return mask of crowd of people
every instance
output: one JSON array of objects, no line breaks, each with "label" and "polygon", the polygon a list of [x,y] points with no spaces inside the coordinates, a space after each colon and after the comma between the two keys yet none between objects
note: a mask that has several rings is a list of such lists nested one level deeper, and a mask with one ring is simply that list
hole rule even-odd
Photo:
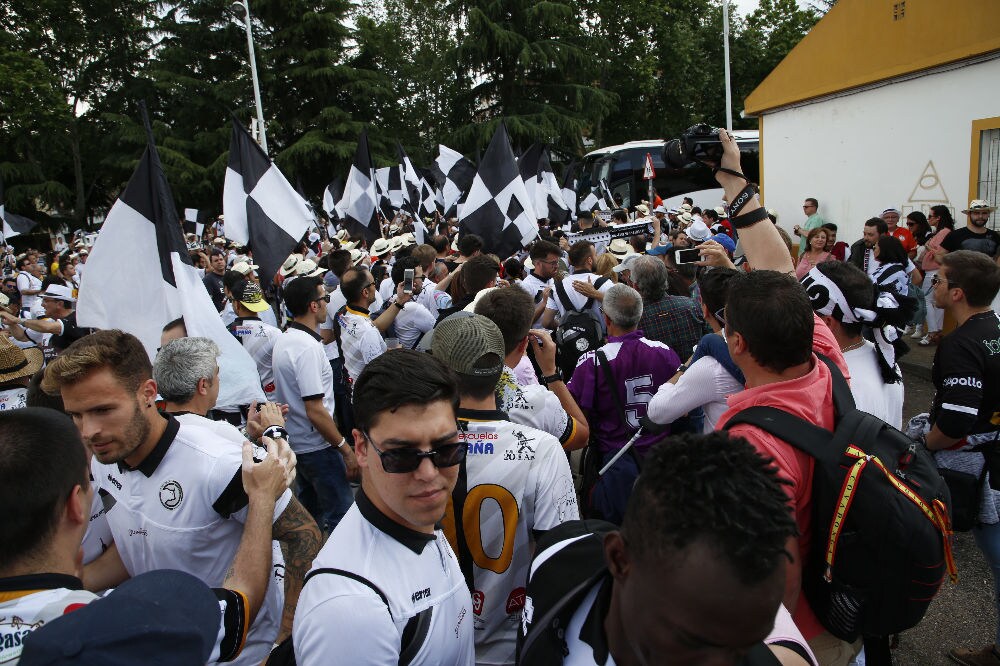
[{"label": "crowd of people", "polygon": [[[839,666],[863,662],[862,640],[835,635],[804,590],[805,563],[823,534],[813,510],[813,457],[753,424],[729,422],[750,406],[773,406],[829,431],[838,425],[832,388],[843,374],[857,405],[935,453],[939,467],[974,478],[974,536],[1000,583],[1000,486],[989,474],[1000,429],[1000,321],[991,306],[1000,288],[1000,236],[987,225],[994,206],[973,200],[959,229],[946,206],[906,216],[891,208],[866,221],[862,239],[848,244],[808,197],[797,249],[739,174],[739,148],[723,131],[724,157],[716,175],[726,199],[703,209],[690,200],[671,210],[656,199],[603,216],[583,211],[567,228],[540,220],[538,238],[511,257],[499,257],[455,220],[414,220],[401,211],[373,242],[334,225],[306,236],[272,279],[261,281],[251,250],[226,240],[223,219],[187,245],[220,318],[256,364],[265,401],[220,407],[219,345],[168,322],[155,357],[129,332],[77,327],[75,304],[90,246],[82,237],[59,255],[7,253],[0,305],[0,493],[14,514],[0,529],[0,663],[41,664],[156,663],[326,664],[769,664]],[[907,336],[937,347],[932,375],[937,394],[926,415],[904,415],[901,357]],[[973,666],[1000,663],[998,642],[981,649],[950,645],[953,660]]]}]

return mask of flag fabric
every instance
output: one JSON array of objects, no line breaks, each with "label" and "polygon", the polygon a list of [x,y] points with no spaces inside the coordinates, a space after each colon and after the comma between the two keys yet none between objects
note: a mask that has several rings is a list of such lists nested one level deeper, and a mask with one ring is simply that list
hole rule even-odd
[{"label": "flag fabric", "polygon": [[378,200],[366,131],[362,130],[358,143],[354,160],[349,172],[339,207],[342,215],[342,224],[352,235],[359,234],[364,236],[367,241],[371,242],[382,236],[377,214]]},{"label": "flag fabric", "polygon": [[566,168],[564,174],[561,188],[562,198],[571,214],[577,212],[577,204],[578,200],[577,191],[577,182],[576,175],[577,161],[574,159]]},{"label": "flag fabric", "polygon": [[209,211],[189,208],[184,208],[184,216],[183,229],[185,233],[192,233],[196,235],[199,240],[203,237],[204,228],[207,221],[210,217]]},{"label": "flag fabric", "polygon": [[342,218],[340,212],[337,208],[337,205],[342,198],[344,187],[342,178],[337,177],[324,188],[322,206],[328,217],[333,221],[338,221]]},{"label": "flag fabric", "polygon": [[[384,167],[375,170],[376,191],[378,196],[378,207],[383,217],[390,220],[395,216],[395,212],[401,207],[401,198],[402,192],[400,182],[399,167]],[[394,191],[397,201],[395,205],[393,201]]]},{"label": "flag fabric", "polygon": [[529,198],[532,202],[536,219],[544,218],[558,223],[561,227],[568,221],[571,212],[563,200],[561,189],[552,170],[547,145],[535,143],[531,145],[518,161],[519,172],[524,182]]},{"label": "flag fabric", "polygon": [[476,166],[460,153],[442,144],[439,144],[439,154],[431,168],[442,191],[442,206],[445,218],[458,217],[458,207],[470,189],[476,173]]},{"label": "flag fabric", "polygon": [[579,207],[579,211],[593,211],[602,202],[595,191],[591,191],[584,199],[580,201]]},{"label": "flag fabric", "polygon": [[538,234],[537,222],[533,213],[533,206],[520,176],[505,126],[501,121],[479,165],[465,203],[461,207],[459,220],[460,236],[471,233],[481,236],[484,241],[484,250],[505,258],[529,244]]},{"label": "flag fabric", "polygon": [[547,217],[547,206],[545,202],[545,195],[542,189],[539,177],[539,168],[544,145],[539,143],[534,143],[517,159],[518,170],[531,203],[531,211],[536,219]]},{"label": "flag fabric", "polygon": [[600,191],[600,199],[599,203],[601,210],[614,210],[618,207],[614,200],[613,196],[606,179],[602,178],[599,183]]},{"label": "flag fabric", "polygon": [[123,330],[138,337],[152,360],[161,344],[161,333],[167,324],[182,317],[188,337],[209,337],[219,346],[220,392],[217,403],[221,407],[233,407],[264,399],[256,364],[239,342],[227,331],[188,253],[171,193],[151,138],[146,149],[128,184],[110,210],[91,251],[86,270],[82,276],[77,305],[77,318],[79,326]]},{"label": "flag fabric", "polygon": [[421,175],[413,165],[410,159],[401,145],[397,142],[397,149],[402,186],[403,202],[402,208],[416,217],[420,215],[421,191]]},{"label": "flag fabric", "polygon": [[551,166],[550,157],[550,152],[547,147],[543,151],[540,159],[538,176],[542,192],[544,190],[547,210],[544,217],[562,226],[569,222],[573,208],[564,201],[562,189],[557,180]]},{"label": "flag fabric", "polygon": [[38,223],[25,217],[10,212],[6,210],[5,197],[5,192],[2,178],[0,178],[0,220],[2,220],[2,235],[4,240],[9,239],[24,233],[29,233]]},{"label": "flag fabric", "polygon": [[250,246],[255,261],[260,267],[258,275],[263,283],[269,283],[285,260],[312,226],[315,217],[304,199],[292,186],[238,121],[233,119],[229,159],[225,177],[223,201],[226,237],[240,244]]},{"label": "flag fabric", "polygon": [[437,202],[436,192],[426,179],[421,178],[420,183],[420,191],[419,216],[422,218],[433,217],[439,212]]}]

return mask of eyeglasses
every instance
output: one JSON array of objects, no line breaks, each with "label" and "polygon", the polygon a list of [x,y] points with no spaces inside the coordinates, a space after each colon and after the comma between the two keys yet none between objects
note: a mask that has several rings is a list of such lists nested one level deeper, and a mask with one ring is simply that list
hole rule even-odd
[{"label": "eyeglasses", "polygon": [[362,287],[362,291],[370,287],[375,285],[375,282],[373,281],[368,283]]},{"label": "eyeglasses", "polygon": [[917,223],[915,222],[908,222],[905,224],[909,227],[917,226]]},{"label": "eyeglasses", "polygon": [[721,308],[712,314],[723,328],[726,324],[724,316],[725,314],[725,305]]},{"label": "eyeglasses", "polygon": [[368,433],[364,432],[365,437],[379,456],[383,469],[388,473],[409,473],[418,469],[424,458],[428,458],[436,468],[443,468],[458,465],[466,458],[468,448],[465,442],[459,442],[441,445],[429,451],[424,451],[411,447],[404,447],[383,451],[378,448]]},{"label": "eyeglasses", "polygon": [[331,294],[327,294],[317,299],[313,299],[313,302],[321,302],[321,301],[328,304],[329,303],[331,299]]},{"label": "eyeglasses", "polygon": [[961,288],[960,286],[954,283],[950,283],[947,279],[942,279],[939,275],[935,275],[931,281],[932,286],[936,286],[942,283],[948,283],[951,288]]},{"label": "eyeglasses", "polygon": [[558,264],[558,260],[544,260],[540,259],[536,261],[533,263],[539,264],[556,265]]}]

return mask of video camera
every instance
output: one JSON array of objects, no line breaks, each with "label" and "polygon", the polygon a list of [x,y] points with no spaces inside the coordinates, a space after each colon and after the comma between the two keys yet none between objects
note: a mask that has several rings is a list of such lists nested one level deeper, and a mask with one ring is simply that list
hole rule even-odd
[{"label": "video camera", "polygon": [[664,147],[664,161],[671,168],[680,169],[690,164],[709,162],[720,163],[723,155],[723,149],[719,136],[720,130],[705,123],[699,123],[687,129],[679,138],[668,141]]}]

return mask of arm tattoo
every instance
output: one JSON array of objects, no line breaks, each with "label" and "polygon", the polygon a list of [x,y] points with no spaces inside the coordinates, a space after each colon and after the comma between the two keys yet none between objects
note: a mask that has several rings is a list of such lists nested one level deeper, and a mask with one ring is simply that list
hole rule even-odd
[{"label": "arm tattoo", "polygon": [[273,526],[272,537],[282,543],[285,559],[285,603],[282,616],[281,628],[278,638],[279,642],[291,634],[292,621],[305,576],[322,544],[322,534],[311,516],[294,496]]}]

